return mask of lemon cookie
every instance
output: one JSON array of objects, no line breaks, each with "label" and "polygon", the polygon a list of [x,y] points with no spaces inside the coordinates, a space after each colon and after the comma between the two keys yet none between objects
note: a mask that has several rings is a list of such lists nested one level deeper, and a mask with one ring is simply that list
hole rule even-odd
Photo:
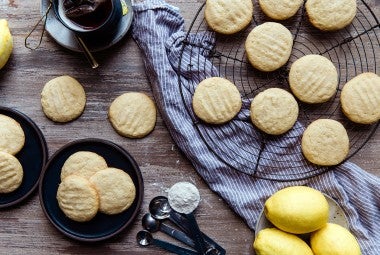
[{"label": "lemon cookie", "polygon": [[99,198],[97,193],[95,189],[88,180],[83,177],[75,175],[70,175],[65,178],[60,184],[58,188],[57,194],[57,198],[59,206],[66,216],[71,219],[75,221],[82,222],[90,221],[96,214],[99,208]]},{"label": "lemon cookie", "polygon": [[336,165],[340,163],[347,157],[349,150],[349,139],[346,130],[342,124],[337,121],[329,119],[318,119],[310,124],[303,133],[301,145],[304,156],[311,162],[315,164],[325,166],[329,166]]},{"label": "lemon cookie", "polygon": [[232,34],[237,32],[245,28],[251,21],[253,17],[253,5],[252,0],[207,0],[205,10],[205,18],[208,25],[215,31],[219,33],[226,34]]},{"label": "lemon cookie", "polygon": [[73,174],[84,177],[84,178],[88,179],[94,174],[98,171],[107,168],[107,164],[104,158],[97,154],[93,152],[87,151],[80,151],[71,155],[65,162],[62,168],[61,173],[61,180],[68,176]]},{"label": "lemon cookie", "polygon": [[340,99],[342,107],[344,113],[351,121],[362,124],[370,124],[376,122],[380,120],[380,77],[374,73],[364,73],[355,77],[345,84],[342,90]]},{"label": "lemon cookie", "polygon": [[134,184],[131,178],[127,173],[120,169],[114,168],[109,168],[99,171],[90,178],[90,182],[93,184],[99,195],[100,203],[99,211],[111,215],[120,213],[129,208],[132,204],[135,198],[136,194],[136,189]]},{"label": "lemon cookie", "polygon": [[291,54],[293,43],[293,38],[291,33],[284,25],[274,22],[266,22],[254,28],[247,37],[245,44],[245,48],[248,59],[252,66],[262,71],[268,72],[276,70],[286,64]]},{"label": "lemon cookie", "polygon": [[263,12],[269,17],[273,19],[280,20],[284,20],[289,18],[295,15],[303,3],[303,0],[259,0],[259,4]]},{"label": "lemon cookie", "polygon": [[9,153],[13,155],[17,154],[23,147],[25,143],[25,135],[23,130],[21,126],[17,121],[10,117],[2,114],[0,114],[0,151],[3,151]]},{"label": "lemon cookie", "polygon": [[341,29],[345,27],[351,23],[355,17],[357,10],[357,5],[356,0],[333,0],[335,1],[327,0],[307,0],[305,5],[307,14],[310,21],[315,27],[321,30],[326,31],[332,31]]},{"label": "lemon cookie", "polygon": [[69,76],[61,76],[51,80],[45,84],[41,94],[41,100],[42,108],[46,116],[50,119],[57,122],[68,122],[77,118],[81,115],[85,107],[86,101],[86,97],[85,92],[81,84],[75,79]]},{"label": "lemon cookie", "polygon": [[338,73],[333,63],[325,57],[318,55],[307,55],[300,58],[293,63],[290,69],[289,76],[289,85],[294,95],[300,100],[306,103],[320,103],[328,101],[335,93],[338,85]]},{"label": "lemon cookie", "polygon": [[276,88],[270,88],[256,95],[252,101],[250,109],[251,116],[251,120],[254,125],[264,132],[268,134],[275,135],[279,135],[284,133],[291,129],[295,123],[298,117],[299,110],[297,102],[293,96],[288,92],[282,89]]},{"label": "lemon cookie", "polygon": [[141,138],[147,135],[154,129],[156,121],[156,116],[157,112],[155,104],[148,96],[143,93],[135,92],[128,92],[130,93],[125,93],[114,100],[110,106],[108,116],[111,123],[115,130],[121,135],[132,138]]},{"label": "lemon cookie", "polygon": [[23,170],[22,166],[17,158],[10,154],[5,152],[0,151],[0,193],[9,193],[15,190],[21,185],[23,177]]},{"label": "lemon cookie", "polygon": [[199,83],[195,90],[192,101],[192,105],[195,113],[199,118],[208,123],[213,124],[221,124],[229,121],[237,115],[241,108],[242,102],[240,94],[237,88],[233,83],[226,79],[218,77],[212,77],[206,79]]}]

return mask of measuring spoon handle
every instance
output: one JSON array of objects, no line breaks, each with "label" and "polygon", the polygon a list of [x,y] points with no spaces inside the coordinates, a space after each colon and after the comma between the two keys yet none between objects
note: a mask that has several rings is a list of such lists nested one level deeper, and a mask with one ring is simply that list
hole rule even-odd
[{"label": "measuring spoon handle", "polygon": [[202,254],[195,251],[194,251],[178,246],[172,244],[158,239],[153,239],[153,244],[166,250],[174,253],[180,255],[200,255]]},{"label": "measuring spoon handle", "polygon": [[193,248],[195,248],[195,244],[194,242],[188,235],[181,231],[173,228],[163,223],[161,223],[161,225],[160,230],[170,236]]}]

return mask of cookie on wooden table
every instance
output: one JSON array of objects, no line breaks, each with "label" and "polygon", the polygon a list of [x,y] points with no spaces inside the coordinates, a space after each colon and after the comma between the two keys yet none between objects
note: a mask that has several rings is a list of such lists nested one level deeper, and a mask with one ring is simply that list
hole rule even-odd
[{"label": "cookie on wooden table", "polygon": [[17,121],[10,117],[2,114],[0,114],[0,151],[3,151],[9,153],[13,155],[17,154],[23,147],[25,143],[25,135],[23,130],[21,126]]},{"label": "cookie on wooden table", "polygon": [[339,164],[347,157],[349,150],[349,138],[346,130],[340,122],[330,119],[318,119],[310,124],[303,133],[301,145],[304,156],[312,163],[323,166],[331,166]]},{"label": "cookie on wooden table", "polygon": [[322,103],[327,101],[335,94],[338,84],[338,74],[336,68],[332,62],[325,57],[318,55],[307,55],[300,58],[293,63],[290,69],[289,76],[289,85],[294,95],[300,100],[306,103]]},{"label": "cookie on wooden table", "polygon": [[286,64],[291,54],[293,43],[293,38],[291,32],[286,27],[279,23],[273,22],[266,22],[254,28],[247,37],[245,44],[245,48],[248,59],[252,66],[262,71],[268,72],[276,70]]},{"label": "cookie on wooden table", "polygon": [[269,17],[273,19],[280,20],[285,20],[295,15],[303,3],[303,0],[259,0],[259,4],[263,12]]},{"label": "cookie on wooden table", "polygon": [[222,34],[233,34],[245,28],[251,21],[253,17],[253,5],[252,0],[207,0],[205,10],[205,18],[208,25],[215,31]]},{"label": "cookie on wooden table", "polygon": [[369,124],[374,123],[380,120],[380,77],[374,73],[363,73],[355,77],[345,84],[342,90],[340,99],[342,107],[344,113],[351,121],[362,124]]},{"label": "cookie on wooden table", "polygon": [[0,193],[9,193],[15,190],[21,185],[23,178],[23,168],[18,159],[12,155],[6,152],[0,151]]},{"label": "cookie on wooden table", "polygon": [[110,121],[115,130],[121,135],[126,137],[133,138],[140,138],[144,137],[150,133],[155,128],[157,110],[154,101],[149,97],[143,93],[137,92],[129,92],[123,94],[115,99],[111,104],[108,115]]},{"label": "cookie on wooden table", "polygon": [[83,177],[75,175],[70,175],[65,178],[60,184],[58,188],[57,194],[57,198],[60,209],[62,210],[67,217],[75,221],[82,222],[90,221],[97,214],[99,207],[99,198],[97,193],[95,189],[87,179]]},{"label": "cookie on wooden table", "polygon": [[78,151],[70,156],[65,162],[62,168],[61,173],[61,180],[70,175],[76,175],[81,176],[88,179],[94,174],[98,171],[107,168],[107,163],[103,157],[93,152],[87,151]]},{"label": "cookie on wooden table", "polygon": [[268,134],[275,135],[279,135],[284,133],[291,129],[295,123],[298,117],[299,111],[298,104],[293,95],[285,90],[277,88],[271,88],[257,94],[252,101],[250,109],[251,119],[252,123],[258,128],[264,132]]},{"label": "cookie on wooden table", "polygon": [[77,118],[81,115],[84,110],[86,102],[86,97],[85,92],[81,84],[75,79],[69,76],[61,76],[51,80],[45,84],[41,94],[41,100],[42,108],[46,116],[50,119],[57,122],[68,122]]},{"label": "cookie on wooden table", "polygon": [[311,23],[317,28],[324,31],[333,31],[341,29],[347,26],[352,22],[356,15],[357,9],[357,5],[356,0],[307,0],[305,6],[308,17]]},{"label": "cookie on wooden table", "polygon": [[129,208],[132,204],[135,198],[136,194],[136,189],[132,179],[127,173],[120,169],[114,168],[106,168],[106,169],[99,171],[90,178],[90,181],[97,191],[99,195],[100,204],[99,211],[110,215],[117,214],[122,212]]},{"label": "cookie on wooden table", "polygon": [[195,90],[192,101],[192,104],[194,112],[200,119],[207,123],[214,124],[222,124],[228,122],[236,116],[240,110],[242,105],[241,95],[237,88],[233,83],[226,79],[218,77],[212,77],[206,79],[199,83]]}]

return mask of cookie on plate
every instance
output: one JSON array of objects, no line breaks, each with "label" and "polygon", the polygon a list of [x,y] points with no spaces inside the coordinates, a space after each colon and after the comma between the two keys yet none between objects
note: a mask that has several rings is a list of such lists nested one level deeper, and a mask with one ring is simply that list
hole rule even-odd
[{"label": "cookie on plate", "polygon": [[306,55],[295,61],[291,66],[289,74],[289,85],[294,95],[300,100],[306,103],[322,103],[328,101],[336,92],[338,84],[338,74],[336,68],[332,62],[325,57],[318,55]]},{"label": "cookie on plate", "polygon": [[277,88],[269,88],[255,96],[251,103],[250,111],[252,123],[258,128],[264,132],[268,134],[275,135],[279,135],[284,133],[291,129],[295,123],[298,117],[299,111],[298,104],[293,95],[285,90]]},{"label": "cookie on plate", "polygon": [[380,77],[374,73],[363,73],[355,77],[345,84],[342,90],[340,99],[342,107],[344,113],[351,121],[362,124],[369,124],[374,123],[380,120]]},{"label": "cookie on plate", "polygon": [[301,145],[302,151],[307,160],[315,164],[323,166],[331,166],[339,164],[347,157],[349,150],[349,138],[346,130],[340,122],[330,119],[318,119],[310,124],[303,133]]},{"label": "cookie on plate", "polygon": [[10,117],[2,114],[0,114],[0,151],[3,151],[9,153],[13,155],[17,154],[23,147],[25,143],[25,135],[23,130],[21,126],[17,121]]},{"label": "cookie on plate", "polygon": [[242,104],[240,93],[237,88],[233,83],[226,79],[218,77],[212,77],[206,79],[199,83],[195,90],[192,101],[193,110],[198,117],[206,123],[215,124],[222,124],[228,122],[237,115],[241,108]]},{"label": "cookie on plate", "polygon": [[286,64],[291,54],[293,43],[293,38],[291,32],[286,27],[279,23],[273,22],[266,22],[254,28],[247,37],[245,44],[245,48],[248,59],[252,66],[264,72],[268,72],[276,70]]},{"label": "cookie on plate", "polygon": [[99,198],[97,193],[95,189],[87,179],[83,177],[75,175],[70,175],[65,178],[60,184],[58,188],[57,195],[58,204],[60,208],[68,218],[78,222],[83,222],[90,221],[97,214],[99,207]]},{"label": "cookie on plate", "polygon": [[114,128],[120,135],[131,138],[141,138],[147,135],[154,129],[156,121],[156,116],[157,112],[155,104],[152,99],[143,93],[135,92],[129,92],[123,94],[115,99],[110,106],[108,116],[111,123]]},{"label": "cookie on plate", "polygon": [[99,171],[90,178],[90,181],[97,191],[99,195],[100,203],[99,211],[110,215],[117,214],[122,212],[129,208],[132,204],[135,198],[136,194],[136,189],[134,184],[131,178],[127,173],[120,169],[114,168],[106,168],[106,169]]},{"label": "cookie on plate", "polygon": [[207,0],[205,10],[205,18],[208,25],[215,31],[222,34],[233,34],[245,28],[251,21],[253,17],[253,5],[252,0]]},{"label": "cookie on plate", "polygon": [[352,22],[356,15],[357,9],[357,5],[356,0],[333,0],[335,1],[327,0],[307,0],[305,6],[308,17],[311,23],[317,28],[324,31],[333,31],[341,29],[347,26]]},{"label": "cookie on plate", "polygon": [[17,158],[10,154],[6,152],[0,151],[0,193],[9,193],[15,190],[21,185],[23,178],[23,170],[22,166]]},{"label": "cookie on plate", "polygon": [[263,12],[269,17],[273,19],[280,20],[285,20],[295,15],[303,3],[303,0],[259,0],[259,4]]},{"label": "cookie on plate", "polygon": [[104,158],[96,153],[88,151],[78,151],[70,156],[65,162],[62,168],[61,173],[61,181],[65,178],[70,175],[76,175],[81,176],[88,179],[94,174],[98,171],[104,169],[108,167],[106,162]]},{"label": "cookie on plate", "polygon": [[41,96],[41,102],[43,111],[48,118],[56,122],[68,122],[77,118],[81,115],[84,110],[86,102],[86,97],[85,92],[81,84],[75,79],[69,76],[61,76],[53,79],[46,83],[42,91]]}]

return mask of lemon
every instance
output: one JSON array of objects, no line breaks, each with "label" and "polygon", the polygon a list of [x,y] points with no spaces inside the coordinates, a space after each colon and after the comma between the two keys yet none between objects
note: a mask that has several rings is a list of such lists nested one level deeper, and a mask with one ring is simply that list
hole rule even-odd
[{"label": "lemon", "polygon": [[310,239],[311,247],[315,255],[361,255],[360,247],[355,237],[345,228],[339,225],[332,223],[327,223],[324,227],[312,233]]},{"label": "lemon", "polygon": [[268,220],[278,228],[284,231],[295,234],[302,234],[312,232],[322,227],[327,223],[329,216],[329,206],[327,200],[321,192],[312,188],[304,186],[292,186],[278,191],[268,198],[265,203],[264,212]]},{"label": "lemon", "polygon": [[13,48],[13,39],[9,29],[7,20],[4,19],[0,19],[0,69],[4,68],[3,67],[7,62],[12,52]]},{"label": "lemon", "polygon": [[300,238],[293,234],[287,233],[278,229],[274,228],[267,228],[260,231],[257,236],[253,244],[253,247],[257,255],[313,255],[313,253],[309,246]]}]

